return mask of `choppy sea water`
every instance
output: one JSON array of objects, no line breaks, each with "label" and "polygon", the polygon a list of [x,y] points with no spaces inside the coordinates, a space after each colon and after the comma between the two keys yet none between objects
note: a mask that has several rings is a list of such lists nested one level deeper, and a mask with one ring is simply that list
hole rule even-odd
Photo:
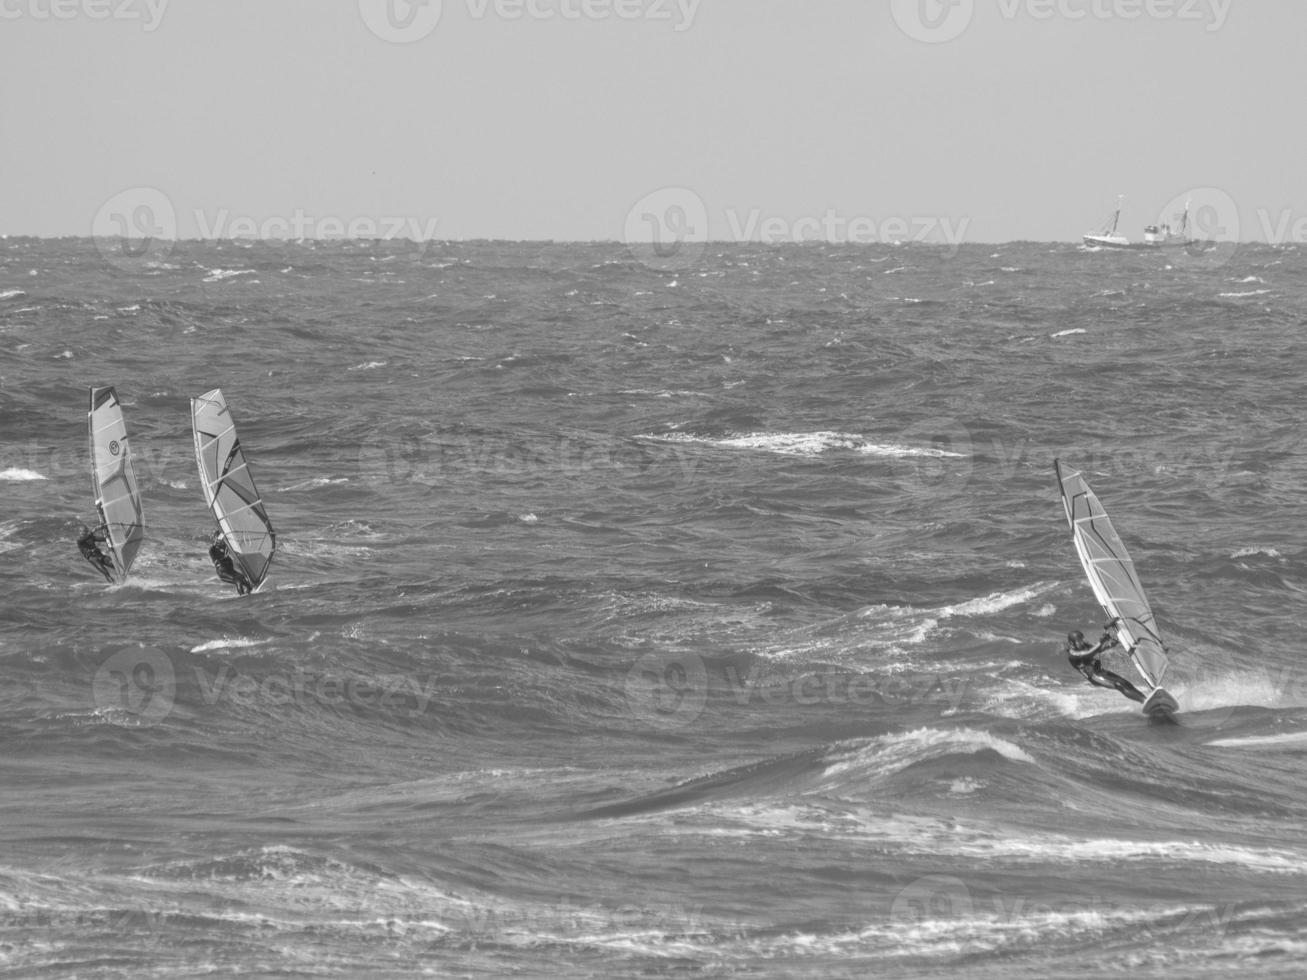
[{"label": "choppy sea water", "polygon": [[[1301,666],[1307,559],[1300,514],[1307,473],[1301,431],[1307,392],[1307,256],[1295,248],[1105,254],[1045,243],[961,248],[714,245],[685,261],[644,260],[618,244],[177,243],[134,254],[84,240],[7,239],[0,254],[0,977],[343,976],[799,977],[1300,976],[1307,959],[1307,674]],[[1094,634],[1103,620],[1078,567],[1052,473],[1054,456],[1084,470],[1130,548],[1169,643],[1180,725],[1150,726],[1130,701],[1084,684],[1057,649],[1068,628]],[[189,430],[188,397],[222,387],[279,536],[269,587],[240,599],[213,576]],[[149,532],[129,584],[108,588],[73,545],[92,508],[85,430],[86,385],[114,384],[124,404]]]}]

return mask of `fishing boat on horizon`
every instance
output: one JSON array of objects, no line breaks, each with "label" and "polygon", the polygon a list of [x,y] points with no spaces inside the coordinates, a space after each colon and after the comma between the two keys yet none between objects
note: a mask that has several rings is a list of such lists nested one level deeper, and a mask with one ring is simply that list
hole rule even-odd
[{"label": "fishing boat on horizon", "polygon": [[1143,245],[1150,247],[1183,247],[1195,244],[1195,240],[1189,236],[1188,228],[1189,224],[1190,201],[1186,200],[1184,211],[1176,216],[1178,220],[1178,230],[1173,231],[1170,224],[1152,224],[1145,227]]},{"label": "fishing boat on horizon", "polygon": [[1100,232],[1087,232],[1082,236],[1085,246],[1104,248],[1130,248],[1130,242],[1126,237],[1117,233],[1117,228],[1123,200],[1123,194],[1118,199],[1116,210]]}]

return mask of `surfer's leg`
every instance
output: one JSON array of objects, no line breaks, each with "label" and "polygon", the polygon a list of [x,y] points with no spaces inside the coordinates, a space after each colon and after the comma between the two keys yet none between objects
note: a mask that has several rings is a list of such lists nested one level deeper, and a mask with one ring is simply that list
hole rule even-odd
[{"label": "surfer's leg", "polygon": [[1111,671],[1103,670],[1100,675],[1120,693],[1130,699],[1142,703],[1146,700],[1144,696],[1132,683]]},{"label": "surfer's leg", "polygon": [[1117,687],[1118,691],[1128,698],[1139,703],[1145,702],[1145,696],[1128,681],[1122,680]]}]

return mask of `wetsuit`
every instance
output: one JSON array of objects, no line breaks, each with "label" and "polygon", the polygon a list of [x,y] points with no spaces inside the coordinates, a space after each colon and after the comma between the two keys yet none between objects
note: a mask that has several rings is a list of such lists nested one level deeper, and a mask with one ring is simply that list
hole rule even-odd
[{"label": "wetsuit", "polygon": [[1145,696],[1130,682],[1116,673],[1102,667],[1099,657],[1103,651],[1117,645],[1117,639],[1105,632],[1097,645],[1091,646],[1087,644],[1078,647],[1069,642],[1066,649],[1068,657],[1073,667],[1085,676],[1088,681],[1096,686],[1113,688],[1128,698],[1143,704]]},{"label": "wetsuit", "polygon": [[235,585],[239,595],[245,595],[252,591],[246,577],[237,569],[234,561],[224,541],[216,537],[209,549],[209,554],[219,578],[224,582]]},{"label": "wetsuit", "polygon": [[98,570],[103,574],[107,581],[113,582],[115,567],[112,558],[104,553],[99,546],[105,542],[104,529],[100,528],[96,529],[84,528],[85,533],[77,539],[77,544],[82,555]]}]

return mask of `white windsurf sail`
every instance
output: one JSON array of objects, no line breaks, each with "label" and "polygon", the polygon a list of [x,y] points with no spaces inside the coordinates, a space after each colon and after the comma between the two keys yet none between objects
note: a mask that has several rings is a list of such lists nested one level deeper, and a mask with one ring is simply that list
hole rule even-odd
[{"label": "white windsurf sail", "polygon": [[124,582],[144,539],[143,507],[133,468],[122,408],[113,386],[89,388],[88,430],[95,501],[105,541],[111,553],[113,581]]},{"label": "white windsurf sail", "polygon": [[1055,459],[1055,465],[1064,506],[1081,562],[1096,597],[1109,616],[1116,621],[1119,639],[1127,651],[1132,662],[1150,688],[1161,688],[1169,662],[1157,624],[1131,559],[1099,500],[1078,471],[1065,469]]},{"label": "white windsurf sail", "polygon": [[191,400],[194,439],[197,463],[206,499],[234,561],[238,563],[253,590],[257,590],[266,578],[276,545],[275,533],[252,477],[221,389],[214,389]]}]

